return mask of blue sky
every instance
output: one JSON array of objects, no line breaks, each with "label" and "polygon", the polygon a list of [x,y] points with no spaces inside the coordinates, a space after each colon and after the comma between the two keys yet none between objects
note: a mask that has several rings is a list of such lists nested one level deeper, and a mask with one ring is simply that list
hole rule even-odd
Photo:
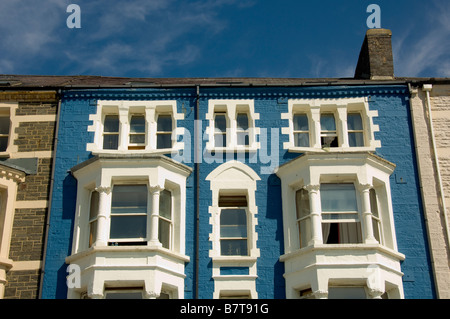
[{"label": "blue sky", "polygon": [[[381,27],[391,29],[396,76],[425,77],[450,77],[450,1],[446,0],[321,0],[313,1],[291,0],[266,1],[250,0],[134,0],[130,1],[102,0],[0,0],[0,74],[79,75],[91,75],[133,77],[294,77],[298,78],[337,77],[352,77],[366,30],[367,6],[373,3],[381,7]],[[81,6],[81,28],[69,29],[65,23],[70,14],[65,11],[71,3]]]}]

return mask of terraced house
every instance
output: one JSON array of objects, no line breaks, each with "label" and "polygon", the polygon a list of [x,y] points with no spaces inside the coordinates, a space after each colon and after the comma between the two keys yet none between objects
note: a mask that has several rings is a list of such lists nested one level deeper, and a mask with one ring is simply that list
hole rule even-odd
[{"label": "terraced house", "polygon": [[[411,79],[394,77],[390,30],[374,29],[367,32],[353,79],[197,78],[170,79],[160,78],[64,77],[7,77],[22,82],[37,81],[41,87],[57,89],[60,104],[52,176],[50,208],[39,298],[51,299],[108,298],[192,299],[233,298],[297,299],[318,298],[448,298],[448,243],[445,206],[441,205],[439,166],[431,183],[437,187],[431,195],[423,185],[427,176],[424,169],[434,157],[421,153],[422,139],[430,139],[432,135],[423,123],[428,117],[415,110],[414,92],[448,83],[446,79]],[[8,266],[7,275],[15,269]],[[427,144],[428,154],[434,150]]]},{"label": "terraced house", "polygon": [[55,132],[58,104],[57,91],[50,89],[42,89],[36,86],[36,82],[25,82],[7,77],[0,77],[0,260],[0,298],[36,299],[39,295],[39,288],[45,241],[45,226],[48,215],[52,166],[53,162]]}]

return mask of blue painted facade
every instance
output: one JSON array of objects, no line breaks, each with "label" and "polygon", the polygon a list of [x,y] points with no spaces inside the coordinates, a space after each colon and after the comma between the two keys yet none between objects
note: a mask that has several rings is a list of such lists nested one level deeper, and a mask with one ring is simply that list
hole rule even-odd
[{"label": "blue painted facade", "polygon": [[[435,298],[425,225],[422,209],[409,107],[408,91],[406,86],[372,86],[328,87],[272,87],[212,88],[200,87],[198,115],[204,130],[208,125],[205,115],[208,111],[208,99],[254,99],[255,113],[260,113],[260,119],[256,121],[256,126],[267,130],[289,126],[287,120],[282,120],[280,114],[288,112],[288,98],[369,97],[369,110],[378,110],[378,117],[374,117],[374,124],[379,125],[380,131],[375,133],[375,138],[381,141],[382,148],[377,149],[376,154],[398,166],[391,177],[391,190],[398,251],[407,257],[401,264],[405,299],[424,298]],[[93,143],[94,133],[88,132],[87,127],[92,124],[88,115],[96,113],[96,101],[108,99],[139,100],[177,100],[177,112],[183,112],[186,117],[177,124],[188,130],[193,138],[197,101],[196,87],[188,88],[156,89],[114,89],[64,90],[62,94],[52,196],[47,250],[45,260],[45,272],[41,297],[48,299],[64,299],[67,295],[65,259],[71,252],[77,183],[68,171],[76,165],[92,157],[92,153],[86,151],[86,143]],[[256,230],[258,234],[257,246],[260,250],[257,266],[256,288],[260,299],[285,299],[284,265],[278,258],[284,253],[281,190],[280,179],[274,174],[261,174],[261,168],[271,164],[251,161],[246,157],[245,164],[252,168],[262,179],[257,182],[256,203],[258,210]],[[214,287],[212,276],[212,262],[208,251],[212,248],[208,237],[211,232],[208,208],[212,203],[210,186],[206,178],[220,163],[194,165],[194,142],[192,138],[191,151],[191,161],[185,164],[194,169],[187,183],[186,212],[186,254],[191,258],[185,269],[185,298],[195,298],[197,279],[199,288],[198,297],[203,300],[212,298]],[[289,136],[279,133],[278,145],[272,145],[269,138],[268,152],[277,152],[278,166],[301,155],[283,150],[283,142],[287,142]],[[196,208],[197,188],[199,193],[199,235],[198,278],[195,278],[196,248]],[[221,274],[247,274],[249,269],[228,267],[221,270]],[[194,179],[199,168],[199,185]],[[202,139],[202,150],[207,142]]]}]

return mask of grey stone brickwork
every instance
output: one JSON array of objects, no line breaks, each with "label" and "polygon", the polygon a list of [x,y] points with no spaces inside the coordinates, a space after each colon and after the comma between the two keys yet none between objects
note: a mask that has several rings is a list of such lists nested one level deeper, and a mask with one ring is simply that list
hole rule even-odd
[{"label": "grey stone brickwork", "polygon": [[21,122],[15,130],[19,137],[13,143],[18,146],[18,152],[45,151],[49,151],[53,150],[53,142],[55,131],[55,121],[50,121],[46,122]]},{"label": "grey stone brickwork", "polygon": [[57,103],[44,103],[46,102],[38,103],[34,103],[20,102],[16,111],[16,116],[35,115],[52,115],[56,114],[57,108]]},{"label": "grey stone brickwork", "polygon": [[29,175],[25,178],[25,182],[19,184],[17,192],[17,200],[49,200],[50,182],[51,176],[52,158],[40,158],[38,161],[38,170],[36,175]]},{"label": "grey stone brickwork", "polygon": [[5,288],[5,294],[4,299],[37,299],[38,295],[40,275],[41,271],[39,270],[28,270],[24,271],[10,271],[8,274],[8,282]]},{"label": "grey stone brickwork", "polygon": [[[16,208],[14,217],[9,250],[9,257],[13,262],[13,267],[6,273],[5,299],[39,299],[39,289],[41,274],[40,266],[43,260],[46,225],[51,178],[52,162],[51,153],[54,149],[54,142],[56,121],[48,120],[49,116],[57,115],[58,102],[56,92],[52,91],[27,91],[11,92],[5,91],[0,93],[0,102],[14,102],[18,103],[14,114],[17,125],[15,129],[16,137],[13,143],[18,148],[13,158],[20,159],[22,152],[26,152],[23,158],[37,157],[37,172],[26,175],[24,182],[18,184],[17,189],[16,202],[19,207],[34,207],[33,202],[39,203],[36,208]],[[39,116],[47,116],[44,121],[40,121]],[[34,156],[31,152],[41,152]]]},{"label": "grey stone brickwork", "polygon": [[47,208],[34,208],[32,209],[16,209],[11,240],[9,258],[15,261],[29,261],[42,260],[43,256],[44,230]]}]

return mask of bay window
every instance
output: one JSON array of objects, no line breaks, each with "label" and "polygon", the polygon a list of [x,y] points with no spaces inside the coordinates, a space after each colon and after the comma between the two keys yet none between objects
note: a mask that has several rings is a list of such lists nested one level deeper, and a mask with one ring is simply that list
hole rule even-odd
[{"label": "bay window", "polygon": [[[185,265],[190,259],[185,254],[185,221],[186,179],[193,170],[189,167],[162,155],[126,154],[100,154],[72,168],[71,172],[77,180],[77,209],[74,226],[72,254],[65,259],[68,264],[75,264],[82,268],[81,287],[69,288],[68,298],[79,298],[84,295],[91,298],[119,297],[126,289],[141,286],[143,298],[160,298],[168,295],[164,291],[170,289],[172,298],[183,298],[184,294]],[[136,296],[133,291],[129,296]]]},{"label": "bay window", "polygon": [[376,298],[389,295],[390,298],[403,298],[402,274],[400,263],[406,257],[397,251],[392,203],[390,192],[390,176],[393,172],[395,165],[369,152],[350,152],[331,153],[306,153],[284,164],[277,169],[276,174],[281,179],[284,243],[285,252],[279,259],[285,263],[286,298],[305,298],[304,291],[310,291],[308,297],[321,298],[334,297],[336,290],[329,288],[336,284],[341,287],[358,285],[365,288],[367,298]]}]

